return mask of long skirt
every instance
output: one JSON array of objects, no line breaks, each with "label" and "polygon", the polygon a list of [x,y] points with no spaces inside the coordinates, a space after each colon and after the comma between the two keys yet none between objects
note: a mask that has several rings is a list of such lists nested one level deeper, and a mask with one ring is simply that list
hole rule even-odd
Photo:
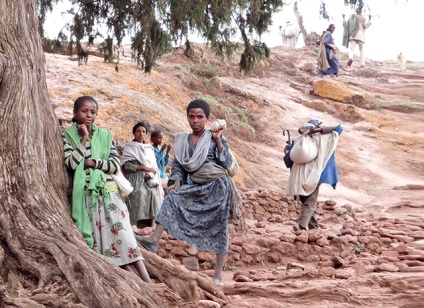
[{"label": "long skirt", "polygon": [[228,222],[230,207],[231,188],[227,178],[225,177],[203,185],[193,184],[184,185],[176,192],[171,191],[165,198],[156,220],[160,224],[163,226],[168,233],[177,238],[198,249],[219,254],[227,254],[229,245]]},{"label": "long skirt", "polygon": [[318,70],[319,75],[320,74],[327,75],[337,75],[339,71],[339,62],[335,55],[333,55],[332,59],[329,59],[330,49],[331,48],[326,48],[326,53],[328,62],[330,66],[330,68],[326,69],[328,70],[324,72],[320,70]]},{"label": "long skirt", "polygon": [[86,195],[86,203],[87,211],[91,211],[92,215],[91,220],[91,225],[94,242],[94,250],[99,253],[105,256],[118,266],[129,264],[143,259],[132,230],[129,218],[129,213],[126,205],[117,192],[110,192],[110,205],[105,204],[102,196],[99,196],[94,207],[90,209],[91,195]]}]

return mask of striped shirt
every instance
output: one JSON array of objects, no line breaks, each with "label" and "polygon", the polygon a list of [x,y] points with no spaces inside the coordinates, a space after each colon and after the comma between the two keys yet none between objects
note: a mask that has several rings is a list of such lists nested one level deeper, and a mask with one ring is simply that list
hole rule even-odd
[{"label": "striped shirt", "polygon": [[[91,159],[91,139],[88,139],[85,146],[80,143],[75,150],[73,148],[67,141],[63,135],[65,164],[68,169],[72,171],[75,171],[79,164],[85,159]],[[110,154],[107,160],[103,160],[95,159],[96,165],[95,169],[99,169],[108,174],[107,178],[106,187],[108,191],[112,191],[117,190],[117,186],[113,179],[110,175],[115,174],[120,170],[120,163],[119,156],[114,143],[112,141],[112,145],[110,150]],[[90,168],[85,169],[86,177],[86,184],[85,189],[87,186],[90,181]]]}]

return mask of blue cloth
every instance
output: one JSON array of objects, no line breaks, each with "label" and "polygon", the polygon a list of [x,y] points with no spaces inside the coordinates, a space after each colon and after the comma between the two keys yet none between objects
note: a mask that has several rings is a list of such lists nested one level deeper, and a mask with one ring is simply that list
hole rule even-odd
[{"label": "blue cloth", "polygon": [[[334,151],[333,152],[324,169],[321,175],[318,185],[325,183],[329,184],[335,189],[338,182],[338,168],[336,164]],[[343,129],[341,125],[339,125],[332,131],[334,131],[338,132],[339,136],[343,131]]]},{"label": "blue cloth", "polygon": [[[230,212],[231,186],[226,176],[201,185],[192,183],[189,178],[189,174],[175,158],[172,163],[171,181],[180,180],[183,184],[176,193],[171,190],[164,200],[156,221],[164,227],[167,233],[178,239],[182,240],[189,245],[199,249],[219,254],[227,254],[229,246],[229,234],[228,221]],[[213,162],[225,168],[229,167],[232,161],[225,138],[221,136],[223,151],[219,153],[215,141],[211,140],[207,156],[205,162]],[[187,140],[189,143],[189,155],[192,156],[196,146],[191,143]]]},{"label": "blue cloth", "polygon": [[166,179],[167,177],[166,170],[166,166],[169,164],[170,160],[166,153],[166,150],[164,150],[161,154],[160,152],[161,148],[159,148],[153,147],[155,154],[157,165],[158,167],[160,172],[160,176],[162,179]]},{"label": "blue cloth", "polygon": [[[329,53],[330,55],[331,48],[330,48],[326,46],[325,48],[326,50],[326,54],[328,62],[329,62],[330,68],[328,68],[326,72],[319,70],[318,71],[319,74],[327,75],[331,75],[331,74],[335,75],[338,74],[339,68],[339,62],[334,53],[332,59],[329,58]],[[323,42],[325,44],[329,44],[334,45],[334,41],[332,37],[331,32],[327,32]]]}]

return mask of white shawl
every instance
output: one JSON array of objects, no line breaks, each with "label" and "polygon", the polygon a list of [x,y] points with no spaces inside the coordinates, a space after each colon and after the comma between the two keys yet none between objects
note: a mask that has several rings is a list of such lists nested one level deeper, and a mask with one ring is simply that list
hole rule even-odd
[{"label": "white shawl", "polygon": [[160,203],[162,203],[164,196],[163,188],[162,188],[159,168],[158,168],[157,164],[154,150],[152,144],[143,144],[135,141],[131,141],[125,145],[120,163],[121,162],[122,167],[126,162],[137,160],[141,164],[147,167],[152,168],[156,171],[156,175],[151,172],[148,174],[155,179],[158,184],[156,187],[158,194],[160,198]]},{"label": "white shawl", "polygon": [[[315,138],[318,149],[318,156],[311,162],[304,164],[298,164],[294,163],[291,170],[286,191],[288,195],[295,195],[308,196],[315,190],[317,186],[322,173],[329,159],[336,148],[340,134],[334,131],[330,134],[315,134],[310,137]],[[303,136],[299,136],[298,138]]]}]

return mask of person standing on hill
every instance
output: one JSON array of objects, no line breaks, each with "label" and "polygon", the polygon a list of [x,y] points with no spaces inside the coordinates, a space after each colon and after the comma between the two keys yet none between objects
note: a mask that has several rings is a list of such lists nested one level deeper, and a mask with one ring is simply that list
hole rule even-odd
[{"label": "person standing on hill", "polygon": [[119,267],[138,275],[147,283],[152,282],[148,274],[139,248],[131,228],[128,209],[118,193],[118,187],[112,175],[117,174],[120,169],[120,164],[117,150],[113,142],[113,134],[109,129],[95,127],[94,122],[98,113],[98,105],[96,100],[89,96],[81,96],[74,102],[74,110],[73,125],[65,130],[63,134],[65,165],[73,175],[72,196],[72,218],[87,244],[91,248]]},{"label": "person standing on hill", "polygon": [[330,24],[326,32],[322,36],[319,49],[318,58],[317,57],[318,63],[318,73],[323,76],[328,76],[328,75],[337,77],[339,72],[339,62],[336,56],[337,48],[334,43],[333,37],[332,35],[335,30],[335,24]]},{"label": "person standing on hill", "polygon": [[[321,127],[321,122],[317,120],[310,120],[309,122],[298,129],[302,135],[294,139],[292,145],[286,145],[284,150],[285,154],[284,160],[287,167],[291,168],[287,189],[287,194],[291,195],[298,196],[302,203],[301,212],[297,223],[294,227],[294,231],[313,229],[318,229],[319,227],[316,215],[316,208],[320,184],[328,183],[335,189],[338,182],[338,169],[335,160],[334,152],[338,142],[339,137],[343,130],[341,125],[329,127]],[[294,147],[303,138],[311,138],[311,141],[317,145],[317,156],[312,160],[306,163],[296,163],[297,159],[293,157]]]},{"label": "person standing on hill", "polygon": [[227,142],[223,135],[224,127],[218,128],[215,132],[205,127],[210,115],[210,105],[205,101],[198,99],[189,103],[186,110],[188,122],[192,131],[177,134],[175,139],[174,156],[171,175],[168,182],[168,191],[156,220],[156,227],[152,236],[148,238],[136,237],[139,242],[150,251],[157,252],[160,238],[163,231],[177,238],[198,249],[208,251],[216,254],[216,264],[213,279],[217,285],[222,284],[222,272],[224,261],[229,249],[229,231],[228,220],[230,216],[230,208],[234,206],[236,190],[234,182],[227,174],[227,170],[233,163]]},{"label": "person standing on hill", "polygon": [[289,21],[288,21],[283,29],[282,25],[279,27],[280,31],[280,35],[282,39],[283,45],[287,47],[296,47],[298,39],[300,32],[300,30]]},{"label": "person standing on hill", "polygon": [[360,52],[360,63],[361,67],[365,67],[365,56],[364,52],[365,36],[365,31],[371,24],[370,20],[372,16],[369,16],[369,21],[367,22],[365,17],[362,14],[362,6],[356,10],[357,13],[355,18],[355,22],[350,21],[352,18],[348,20],[349,26],[349,42],[350,46],[349,53],[349,59],[347,64],[349,67],[353,63],[354,53],[357,44]]},{"label": "person standing on hill", "polygon": [[160,130],[156,130],[151,132],[150,142],[151,140],[152,144],[155,154],[157,165],[159,169],[163,187],[166,188],[167,183],[168,181],[168,177],[166,173],[166,166],[170,163],[169,153],[172,148],[170,144],[162,144],[163,138],[163,134]]}]

